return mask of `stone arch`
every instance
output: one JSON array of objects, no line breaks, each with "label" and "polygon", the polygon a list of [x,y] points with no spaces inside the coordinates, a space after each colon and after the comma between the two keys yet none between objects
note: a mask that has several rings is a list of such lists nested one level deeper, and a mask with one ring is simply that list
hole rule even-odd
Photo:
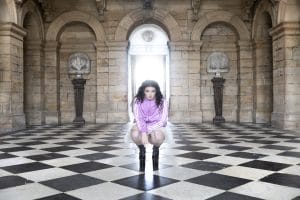
[{"label": "stone arch", "polygon": [[21,14],[19,16],[19,21],[21,26],[23,27],[24,25],[24,21],[27,15],[28,14],[32,14],[34,18],[39,26],[39,38],[40,40],[44,40],[45,36],[44,28],[43,24],[43,20],[40,12],[38,8],[35,3],[31,0],[29,0],[23,5]]},{"label": "stone arch", "polygon": [[1,21],[8,22],[12,22],[17,24],[17,13],[16,8],[15,1],[11,0],[1,0],[0,3],[0,17]]},{"label": "stone arch", "polygon": [[[164,29],[168,33],[170,40],[174,41],[178,41],[182,40],[182,36],[180,28],[176,20],[167,11],[160,9],[154,9],[154,10],[148,13],[144,10],[135,10],[125,16],[120,22],[116,30],[115,35],[115,40],[118,41],[126,41],[128,38],[128,34],[136,27],[146,22],[146,23],[150,22],[158,25]],[[147,17],[145,17],[145,16],[147,13]]]},{"label": "stone arch", "polygon": [[79,11],[71,11],[62,14],[53,21],[50,25],[47,32],[46,37],[47,41],[56,41],[61,30],[64,26],[72,22],[81,22],[86,24],[90,26],[94,32],[98,41],[104,41],[105,39],[105,33],[102,24],[93,16],[89,14]]},{"label": "stone arch", "polygon": [[262,1],[258,6],[255,13],[253,22],[252,37],[253,38],[255,38],[257,30],[258,24],[259,23],[261,19],[261,15],[264,15],[262,14],[267,13],[271,18],[272,23],[272,27],[274,27],[276,25],[276,21],[275,16],[276,16],[275,11],[273,8],[272,4],[268,1]]},{"label": "stone arch", "polygon": [[224,23],[228,24],[233,27],[233,28],[236,32],[240,40],[248,40],[250,39],[250,35],[248,30],[246,26],[241,19],[237,16],[232,14],[232,13],[224,11],[213,11],[207,13],[203,16],[201,16],[197,23],[195,25],[193,29],[191,39],[195,41],[200,39],[201,36],[206,27],[211,24],[216,23]]}]

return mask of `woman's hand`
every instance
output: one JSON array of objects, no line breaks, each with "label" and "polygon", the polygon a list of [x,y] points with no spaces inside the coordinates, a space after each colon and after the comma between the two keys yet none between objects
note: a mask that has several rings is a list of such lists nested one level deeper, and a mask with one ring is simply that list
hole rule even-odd
[{"label": "woman's hand", "polygon": [[141,137],[142,143],[143,144],[145,145],[148,144],[148,137],[147,133],[142,133],[142,139]]}]

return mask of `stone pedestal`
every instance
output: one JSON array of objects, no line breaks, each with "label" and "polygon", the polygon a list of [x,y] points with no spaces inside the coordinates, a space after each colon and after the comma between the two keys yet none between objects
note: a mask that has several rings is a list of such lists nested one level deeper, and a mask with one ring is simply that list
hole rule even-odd
[{"label": "stone pedestal", "polygon": [[86,82],[86,79],[80,78],[75,78],[77,79],[73,79],[72,81],[74,88],[75,102],[75,106],[76,116],[74,120],[73,119],[73,123],[80,124],[84,124],[85,122],[85,121],[82,115],[83,114],[83,110],[84,92],[84,86]]},{"label": "stone pedestal", "polygon": [[216,115],[213,119],[213,123],[224,123],[225,121],[224,117],[222,115],[223,97],[223,88],[225,80],[224,78],[220,77],[214,77],[211,81],[213,82],[214,96],[215,113]]}]

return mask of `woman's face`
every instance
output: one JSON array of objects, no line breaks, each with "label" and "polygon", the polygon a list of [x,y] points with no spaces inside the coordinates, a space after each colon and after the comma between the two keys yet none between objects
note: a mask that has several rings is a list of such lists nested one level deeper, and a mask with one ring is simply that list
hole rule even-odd
[{"label": "woman's face", "polygon": [[144,89],[145,97],[146,98],[149,100],[153,100],[155,98],[156,90],[154,87],[148,86],[150,87],[147,87]]}]

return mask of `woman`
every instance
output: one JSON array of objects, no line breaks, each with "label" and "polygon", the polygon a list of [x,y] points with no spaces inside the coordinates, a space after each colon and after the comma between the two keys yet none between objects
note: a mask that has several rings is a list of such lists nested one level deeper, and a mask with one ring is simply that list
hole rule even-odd
[{"label": "woman", "polygon": [[139,148],[140,170],[144,171],[145,167],[145,154],[146,152],[145,145],[149,143],[153,145],[152,159],[153,163],[153,169],[158,169],[159,147],[163,142],[165,138],[165,128],[167,124],[168,116],[168,105],[166,100],[164,99],[159,86],[157,82],[152,80],[145,80],[139,88],[137,93],[133,101],[133,106],[134,116],[136,124],[132,127],[131,132],[131,137],[134,142]]}]

